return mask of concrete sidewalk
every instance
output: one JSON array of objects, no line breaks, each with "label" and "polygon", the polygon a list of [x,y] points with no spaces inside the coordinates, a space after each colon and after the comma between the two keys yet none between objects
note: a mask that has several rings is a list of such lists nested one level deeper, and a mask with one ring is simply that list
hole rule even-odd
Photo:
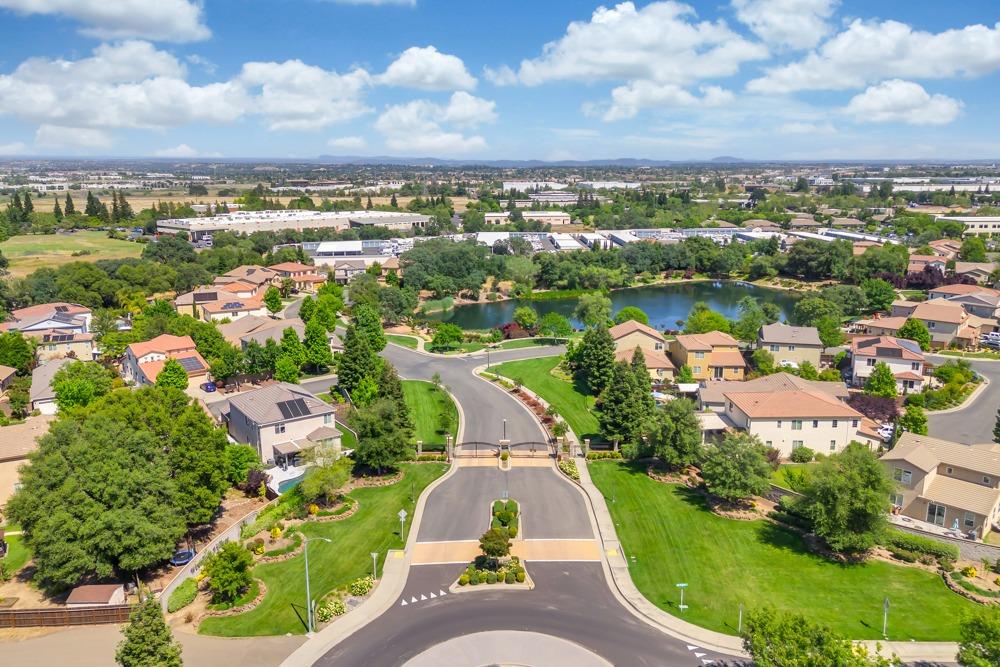
[{"label": "concrete sidewalk", "polygon": [[[580,476],[580,485],[588,499],[596,520],[605,558],[605,572],[611,589],[627,608],[639,617],[675,638],[713,650],[743,657],[748,657],[742,648],[742,640],[738,637],[709,630],[689,623],[660,609],[647,600],[636,587],[630,576],[627,557],[618,540],[613,521],[604,498],[592,481],[585,458],[576,458],[577,466]],[[878,643],[884,655],[895,654],[906,663],[927,662],[931,663],[954,662],[959,646],[952,642],[885,642],[863,641],[859,642],[874,650]]]}]

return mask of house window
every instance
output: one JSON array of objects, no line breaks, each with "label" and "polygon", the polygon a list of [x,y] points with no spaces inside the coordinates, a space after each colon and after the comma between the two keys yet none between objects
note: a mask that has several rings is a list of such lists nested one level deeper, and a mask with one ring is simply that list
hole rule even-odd
[{"label": "house window", "polygon": [[776,426],[779,430],[782,426],[782,420],[777,420],[777,422]]},{"label": "house window", "polygon": [[703,352],[695,352],[695,358],[698,359],[703,359],[705,355],[705,353]]},{"label": "house window", "polygon": [[658,342],[656,344],[655,342],[654,349],[657,350],[662,350],[663,348],[663,344]]},{"label": "house window", "polygon": [[693,372],[696,374],[698,374],[702,372],[702,367],[697,365],[693,367]]},{"label": "house window", "polygon": [[947,467],[946,470],[946,474],[950,475],[953,474],[953,468],[951,467]]},{"label": "house window", "polygon": [[867,358],[866,361],[866,365],[869,367],[874,367],[876,364],[876,359],[872,358]]},{"label": "house window", "polygon": [[802,420],[792,420],[791,425],[792,430],[802,430],[802,424],[803,424]]},{"label": "house window", "polygon": [[920,363],[918,362],[912,362],[911,365],[911,370],[915,371],[919,371],[920,369]]},{"label": "house window", "polygon": [[852,420],[852,428],[858,428],[859,424],[859,421],[857,420]]},{"label": "house window", "polygon": [[927,323],[928,329],[934,329],[935,327],[935,322],[933,321],[928,321]]},{"label": "house window", "polygon": [[988,476],[984,476],[983,479],[983,484],[986,485],[990,485],[991,483],[991,478]]},{"label": "house window", "polygon": [[963,523],[966,529],[970,529],[974,528],[975,524],[975,515],[971,512],[966,511],[964,515],[964,519]]},{"label": "house window", "polygon": [[819,422],[818,420],[813,420],[813,428],[818,428]]},{"label": "house window", "polygon": [[780,350],[780,345],[775,344],[771,344],[770,347],[770,351],[773,352],[779,352]]},{"label": "house window", "polygon": [[795,351],[796,348],[795,345],[788,345],[788,351]]},{"label": "house window", "polygon": [[285,424],[279,424],[275,425],[274,430],[275,434],[281,434],[285,433]]},{"label": "house window", "polygon": [[329,425],[332,421],[333,420],[333,416],[329,414],[325,414],[323,420],[325,425]]},{"label": "house window", "polygon": [[898,507],[902,507],[904,500],[903,495],[898,493],[891,494],[891,503]]},{"label": "house window", "polygon": [[771,446],[772,448],[772,441],[769,440],[765,442],[766,447],[770,448]]},{"label": "house window", "polygon": [[836,449],[836,440],[831,440],[830,443],[830,448],[829,446],[830,451],[835,451]]},{"label": "house window", "polygon": [[910,485],[912,481],[912,472],[908,470],[896,467],[893,474],[894,480],[899,482],[905,485]]},{"label": "house window", "polygon": [[832,426],[833,428],[837,428],[839,423],[838,420],[834,419],[833,421],[832,419]]},{"label": "house window", "polygon": [[945,522],[946,512],[946,507],[935,503],[929,503],[927,511],[927,522],[932,523],[939,526],[943,526]]},{"label": "house window", "polygon": [[793,451],[802,447],[803,445],[803,441],[801,440],[793,440],[792,445],[792,447]]}]

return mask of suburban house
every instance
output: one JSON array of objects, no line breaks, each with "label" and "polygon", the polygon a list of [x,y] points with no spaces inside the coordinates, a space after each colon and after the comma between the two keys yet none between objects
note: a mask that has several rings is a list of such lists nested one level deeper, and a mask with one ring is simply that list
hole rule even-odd
[{"label": "suburban house", "polygon": [[873,336],[894,336],[910,317],[923,321],[931,335],[932,346],[939,348],[947,347],[953,344],[962,347],[970,345],[977,340],[984,325],[988,324],[981,318],[969,315],[962,306],[942,299],[935,299],[927,302],[917,302],[898,300],[892,304],[892,312],[890,316],[881,316],[877,314],[873,319],[859,320],[854,325],[858,332]]},{"label": "suburban house", "polygon": [[970,314],[984,318],[997,318],[1000,314],[1000,290],[977,285],[961,284],[955,284],[933,288],[928,291],[928,300],[943,300],[960,305]]},{"label": "suburban house", "polygon": [[716,330],[708,333],[679,335],[669,343],[669,355],[676,368],[687,364],[696,380],[741,380],[745,378],[746,363],[739,349],[738,341],[728,334]]},{"label": "suburban house", "polygon": [[897,384],[897,391],[902,394],[920,391],[924,385],[925,358],[918,344],[914,341],[887,336],[855,337],[851,343],[851,383],[855,386],[864,386],[876,365],[884,362],[893,373]]},{"label": "suburban house", "polygon": [[11,367],[3,365],[0,365],[0,395],[2,395],[10,386],[13,382],[15,378],[17,370]]},{"label": "suburban house", "polygon": [[820,359],[824,346],[819,338],[818,331],[815,327],[799,327],[778,323],[763,325],[758,332],[757,348],[771,352],[776,364],[780,366],[789,366],[797,368],[802,363],[807,361],[818,369],[820,365]]},{"label": "suburban house", "polygon": [[28,332],[24,334],[33,338],[37,341],[36,358],[41,361],[66,357],[89,361],[94,359],[96,350],[93,333],[83,333],[70,329],[48,329]]},{"label": "suburban house", "polygon": [[269,312],[263,302],[262,294],[253,297],[235,298],[225,298],[218,301],[208,302],[200,304],[201,319],[209,322],[227,320],[233,321],[249,316],[264,316]]},{"label": "suburban house", "polygon": [[272,318],[259,315],[251,315],[228,323],[219,324],[218,328],[220,332],[227,341],[235,346],[245,349],[251,341],[255,341],[262,346],[266,345],[268,340],[273,340],[280,344],[285,329],[293,328],[301,341],[305,337],[305,324],[300,318],[294,318],[277,320]]},{"label": "suburban house", "polygon": [[944,273],[947,261],[944,257],[937,255],[914,255],[909,256],[907,271],[909,273],[918,273],[923,271],[928,267]]},{"label": "suburban house", "polygon": [[[213,285],[220,286],[236,283],[241,283],[242,290],[234,292],[239,296],[262,296],[269,286],[279,286],[282,278],[278,272],[270,268],[251,265],[243,265],[215,278]],[[246,286],[250,286],[250,293],[246,294]]]},{"label": "suburban house", "polygon": [[109,606],[126,604],[126,596],[123,584],[91,584],[78,586],[72,589],[64,604],[69,608],[75,608]]},{"label": "suburban house", "polygon": [[10,321],[0,323],[0,331],[20,331],[26,335],[32,335],[57,329],[73,333],[86,333],[90,331],[92,316],[92,312],[89,308],[76,304],[61,302],[39,304],[12,311]]},{"label": "suburban house", "polygon": [[318,274],[316,271],[316,267],[296,262],[285,262],[273,265],[269,268],[278,274],[282,282],[286,279],[292,280],[295,289],[299,291],[314,292],[326,281],[326,277]]},{"label": "suburban house", "polygon": [[954,272],[956,276],[973,280],[978,284],[986,284],[995,269],[997,264],[990,262],[964,262],[960,261],[955,263]]},{"label": "suburban house", "polygon": [[956,259],[961,247],[961,241],[950,239],[939,239],[927,243],[932,249],[935,254],[943,257],[947,260]]},{"label": "suburban house", "polygon": [[263,462],[279,466],[295,466],[303,450],[320,445],[340,449],[341,435],[335,424],[335,411],[332,407],[297,385],[280,382],[235,395],[229,401],[229,412],[223,415],[230,435],[238,442],[248,444],[256,449]]},{"label": "suburban house", "polygon": [[190,384],[196,384],[207,379],[208,365],[197,351],[195,344],[190,336],[176,336],[168,334],[163,334],[148,341],[130,344],[126,347],[123,365],[123,373],[125,380],[139,385],[154,384],[167,359],[176,359],[187,372]]},{"label": "suburban house", "polygon": [[48,361],[40,364],[33,369],[29,395],[30,409],[45,415],[54,415],[58,409],[56,402],[56,394],[52,384],[55,374],[64,366],[74,360],[67,358],[61,358]]},{"label": "suburban house", "polygon": [[393,256],[388,258],[380,263],[381,278],[385,279],[390,275],[396,275],[397,277],[401,275],[401,266],[398,258]]},{"label": "suburban house", "polygon": [[983,539],[1000,519],[1000,452],[993,445],[971,446],[905,432],[893,448],[880,458],[897,484],[897,490],[891,499],[896,512],[903,516]]},{"label": "suburban house", "polygon": [[846,404],[825,392],[813,389],[761,391],[724,391],[725,404],[721,417],[733,427],[757,436],[765,445],[779,450],[784,458],[790,457],[793,450],[803,446],[825,454],[842,451],[851,441],[859,441],[871,447],[881,444],[877,436],[862,429],[863,415]]},{"label": "suburban house", "polygon": [[700,409],[722,413],[726,406],[725,393],[737,391],[757,392],[811,390],[823,393],[835,400],[846,401],[850,393],[844,382],[832,382],[816,380],[807,380],[789,373],[780,372],[749,380],[736,382],[730,381],[705,381],[698,391],[698,400]]},{"label": "suburban house", "polygon": [[263,316],[269,314],[263,303],[263,293],[258,293],[255,285],[240,280],[220,285],[201,287],[176,297],[172,303],[179,314],[187,315],[209,322],[227,319],[232,321],[255,315]]},{"label": "suburban house", "polygon": [[352,260],[348,259],[345,260],[339,260],[334,264],[332,276],[336,283],[347,284],[354,276],[365,272],[367,265],[363,259]]},{"label": "suburban house", "polygon": [[666,355],[666,340],[660,332],[649,326],[633,320],[628,320],[609,329],[609,333],[614,341],[616,350],[615,356],[616,360],[630,363],[637,348],[640,350],[651,379],[656,385],[672,381],[676,370],[674,365]]}]

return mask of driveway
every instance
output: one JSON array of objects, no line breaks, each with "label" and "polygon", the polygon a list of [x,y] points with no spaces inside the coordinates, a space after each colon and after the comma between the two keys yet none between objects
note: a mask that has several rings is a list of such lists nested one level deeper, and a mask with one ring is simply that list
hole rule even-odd
[{"label": "driveway", "polygon": [[[970,360],[973,368],[990,381],[989,385],[976,396],[974,400],[958,410],[940,414],[928,413],[928,431],[931,436],[966,444],[988,443],[993,441],[993,429],[996,421],[997,411],[1000,406],[1000,361],[978,360]],[[940,364],[955,357],[933,355],[933,363]]]}]

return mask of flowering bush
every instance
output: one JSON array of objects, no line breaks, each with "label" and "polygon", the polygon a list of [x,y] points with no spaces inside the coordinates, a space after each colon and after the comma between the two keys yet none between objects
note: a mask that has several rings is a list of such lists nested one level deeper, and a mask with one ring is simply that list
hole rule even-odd
[{"label": "flowering bush", "polygon": [[326,622],[330,620],[335,616],[343,615],[347,610],[345,603],[340,598],[333,598],[322,603],[316,610],[316,617],[321,622]]},{"label": "flowering bush", "polygon": [[310,503],[307,509],[309,515],[314,516],[318,513],[319,509],[318,505],[314,503]]},{"label": "flowering bush", "polygon": [[271,528],[269,535],[272,541],[275,541],[281,538],[282,534],[282,530],[279,526],[275,526]]},{"label": "flowering bush", "polygon": [[371,590],[374,584],[374,579],[370,576],[365,576],[352,581],[349,586],[349,592],[354,596],[361,597],[368,594]]},{"label": "flowering bush", "polygon": [[961,569],[961,573],[966,577],[973,578],[977,576],[977,569],[973,566],[967,566]]}]

